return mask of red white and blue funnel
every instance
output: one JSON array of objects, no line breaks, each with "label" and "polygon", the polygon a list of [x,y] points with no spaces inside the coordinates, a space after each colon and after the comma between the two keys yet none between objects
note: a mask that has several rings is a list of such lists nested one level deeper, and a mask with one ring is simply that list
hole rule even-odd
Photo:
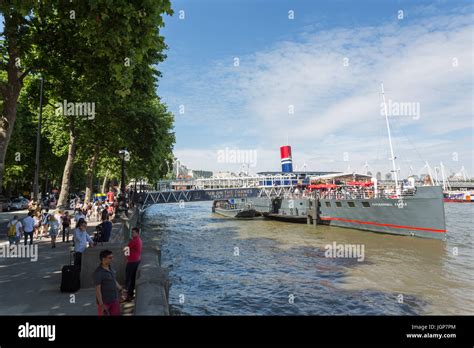
[{"label": "red white and blue funnel", "polygon": [[291,173],[293,170],[292,165],[292,161],[291,146],[287,145],[280,147],[281,160],[282,170],[283,173]]}]

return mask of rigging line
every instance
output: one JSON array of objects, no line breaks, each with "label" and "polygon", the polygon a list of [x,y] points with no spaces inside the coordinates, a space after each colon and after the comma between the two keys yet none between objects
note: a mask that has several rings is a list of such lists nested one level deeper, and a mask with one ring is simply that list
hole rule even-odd
[{"label": "rigging line", "polygon": [[[376,155],[376,160],[378,160],[380,159],[379,154],[380,149],[383,137],[382,136],[381,128],[382,122],[377,122],[376,135],[378,137],[378,141]],[[382,120],[382,118],[379,119]]]},{"label": "rigging line", "polygon": [[397,117],[393,117],[391,118],[395,120],[394,124],[395,122],[397,125],[397,129],[401,131],[406,139],[407,139],[412,148],[413,148],[419,157],[419,159],[423,162],[425,162],[424,158],[418,150],[418,149],[411,140],[406,133],[401,125],[400,126],[398,119],[397,121]]}]

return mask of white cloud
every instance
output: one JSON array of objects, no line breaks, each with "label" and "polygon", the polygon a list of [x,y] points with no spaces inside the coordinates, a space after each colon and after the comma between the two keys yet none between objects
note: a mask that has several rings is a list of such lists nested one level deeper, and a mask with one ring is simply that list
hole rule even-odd
[{"label": "white cloud", "polygon": [[[257,170],[279,170],[278,147],[289,137],[294,149],[293,157],[308,163],[308,169],[328,169],[333,164],[339,170],[347,167],[347,163],[339,163],[343,152],[351,151],[351,168],[362,168],[364,161],[377,162],[377,143],[386,142],[385,120],[380,115],[380,81],[384,82],[386,97],[396,101],[420,103],[421,115],[419,121],[409,117],[393,120],[395,142],[401,164],[414,160],[421,162],[421,158],[401,158],[401,154],[410,155],[410,143],[401,135],[406,132],[416,146],[424,159],[435,163],[450,157],[453,151],[460,153],[460,161],[468,168],[472,168],[472,138],[458,137],[455,132],[465,132],[473,128],[473,66],[472,15],[461,9],[458,13],[421,18],[413,24],[398,23],[378,27],[340,28],[323,31],[301,33],[300,40],[279,42],[266,49],[248,56],[240,57],[240,67],[234,68],[232,58],[227,62],[217,62],[206,72],[189,76],[188,82],[183,82],[183,95],[164,98],[171,105],[181,98],[188,106],[185,122],[198,127],[209,127],[229,136],[229,144],[223,144],[221,138],[216,148],[230,146],[260,149]],[[193,168],[218,168],[209,149],[198,150],[199,142],[191,149],[181,148],[178,141],[177,152],[183,163]],[[289,104],[294,106],[295,115],[288,115]],[[345,57],[349,64],[346,68],[343,64]],[[385,172],[390,169],[387,160]],[[266,155],[276,157],[267,160]]]}]

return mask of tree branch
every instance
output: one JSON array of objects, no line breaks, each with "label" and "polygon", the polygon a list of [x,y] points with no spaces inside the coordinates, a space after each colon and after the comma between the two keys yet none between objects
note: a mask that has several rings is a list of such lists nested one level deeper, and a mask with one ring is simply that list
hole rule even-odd
[{"label": "tree branch", "polygon": [[20,83],[22,83],[24,78],[34,69],[32,68],[28,68],[27,70],[22,73],[18,79]]}]

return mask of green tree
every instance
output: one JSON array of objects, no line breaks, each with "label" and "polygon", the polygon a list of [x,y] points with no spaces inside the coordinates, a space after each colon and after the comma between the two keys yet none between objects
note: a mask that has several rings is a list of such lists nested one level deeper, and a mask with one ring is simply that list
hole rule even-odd
[{"label": "green tree", "polygon": [[[4,40],[0,44],[0,50],[6,70],[0,71],[1,106],[7,122],[0,126],[0,172],[3,172],[4,157],[1,153],[2,149],[6,151],[16,116],[17,101],[25,77],[32,69],[41,73],[45,77],[44,150],[50,150],[52,156],[45,155],[42,150],[42,162],[47,158],[52,160],[46,168],[54,168],[52,177],[56,177],[56,165],[63,165],[59,204],[65,207],[70,188],[72,172],[86,174],[88,195],[92,192],[93,174],[98,166],[100,176],[117,171],[119,164],[117,154],[119,148],[127,146],[136,154],[129,166],[131,173],[151,178],[158,176],[165,166],[164,161],[170,160],[174,136],[172,132],[172,116],[160,102],[156,95],[157,79],[161,76],[155,65],[166,59],[164,53],[166,46],[158,28],[163,26],[163,13],[172,14],[169,0],[144,0],[139,2],[99,0],[68,2],[58,0],[32,1],[11,1],[0,3],[0,12],[5,18]],[[67,115],[57,106],[64,101],[78,103],[89,103],[95,106],[94,118]],[[19,55],[28,68],[23,71],[13,63]],[[32,121],[37,113],[37,104],[31,102],[28,106]],[[11,174],[19,176],[20,168],[25,174],[27,169],[12,166]],[[149,136],[150,147],[143,146],[143,136]],[[49,179],[50,171],[41,170]],[[30,89],[28,94],[35,95],[34,89]],[[74,168],[75,163],[81,164],[78,168]]]},{"label": "green tree", "polygon": [[27,65],[31,63],[30,58],[32,46],[31,39],[31,23],[28,17],[35,1],[31,0],[2,0],[0,3],[0,13],[3,17],[4,23],[3,31],[0,35],[0,91],[1,101],[0,105],[1,109],[0,128],[0,192],[2,191],[5,160],[7,150],[15,123],[16,119],[18,99],[23,86],[23,82],[25,78],[32,69]]},{"label": "green tree", "polygon": [[[131,89],[134,84],[139,86],[140,94],[154,95],[155,83],[160,73],[152,67],[166,57],[162,52],[166,47],[163,38],[159,34],[158,28],[163,25],[162,13],[171,13],[169,1],[143,1],[139,5],[125,1],[110,2],[105,0],[97,1],[90,0],[75,4],[67,4],[59,5],[53,2],[47,10],[44,6],[41,10],[49,13],[46,20],[39,20],[34,24],[44,32],[53,33],[42,40],[42,46],[49,49],[39,51],[38,58],[42,66],[47,66],[46,78],[54,84],[48,92],[51,100],[92,103],[95,107],[95,115],[93,119],[61,116],[55,122],[57,130],[66,131],[69,137],[66,164],[64,170],[59,201],[59,206],[65,206],[69,190],[71,174],[78,151],[89,150],[89,143],[96,144],[100,142],[97,136],[104,133],[95,131],[115,123],[124,124],[121,120],[110,120],[111,111],[118,106],[127,107],[125,102],[132,93]],[[93,147],[89,161],[89,178],[97,162],[96,153],[101,149],[100,145]],[[37,18],[45,18],[39,10]],[[64,122],[66,129],[57,123]],[[57,132],[53,130],[52,137]]]}]

